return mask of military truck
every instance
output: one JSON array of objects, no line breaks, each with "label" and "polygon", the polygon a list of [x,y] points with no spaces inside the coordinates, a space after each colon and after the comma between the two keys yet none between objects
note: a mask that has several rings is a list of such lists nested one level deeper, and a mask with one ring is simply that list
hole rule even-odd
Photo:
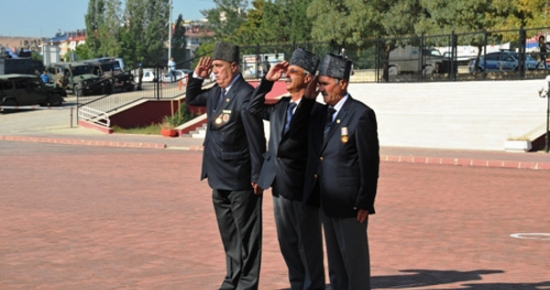
[{"label": "military truck", "polygon": [[42,73],[44,67],[43,62],[29,58],[0,58],[0,74],[34,74],[37,72]]},{"label": "military truck", "polygon": [[64,72],[63,82],[65,88],[72,91],[72,93],[78,96],[83,96],[87,95],[108,93],[109,87],[108,83],[98,76],[93,74],[92,68],[89,64],[82,62],[64,62],[60,63],[53,63],[45,67],[47,72],[47,73],[51,80],[56,80],[56,75],[60,69]]},{"label": "military truck", "polygon": [[120,91],[133,91],[135,86],[133,74],[123,71],[118,61],[106,61],[88,60],[90,61],[83,61],[88,64],[92,67],[92,72],[97,76],[105,80],[109,80],[112,86],[111,92]]},{"label": "military truck", "polygon": [[[0,106],[7,106],[11,107],[29,105],[34,105],[38,104],[43,106],[47,105],[54,106],[61,106],[67,93],[61,88],[46,84],[42,82],[41,78],[35,75],[27,74],[8,74],[6,75],[0,75]],[[2,112],[10,112],[14,109],[6,109]]]}]

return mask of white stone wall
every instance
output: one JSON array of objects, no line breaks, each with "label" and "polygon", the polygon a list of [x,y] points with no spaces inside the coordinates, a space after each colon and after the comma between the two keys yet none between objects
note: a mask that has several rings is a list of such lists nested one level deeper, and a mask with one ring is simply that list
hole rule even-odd
[{"label": "white stone wall", "polygon": [[[545,80],[525,80],[523,81],[487,81],[465,82],[413,83],[384,83],[350,84],[349,91],[353,98],[360,100],[374,109],[377,115],[379,138],[381,146],[396,146],[430,148],[503,150],[503,142],[510,137],[520,137],[545,124],[546,110],[546,100],[538,96],[538,89],[545,84]],[[539,136],[545,133],[542,131]]]}]

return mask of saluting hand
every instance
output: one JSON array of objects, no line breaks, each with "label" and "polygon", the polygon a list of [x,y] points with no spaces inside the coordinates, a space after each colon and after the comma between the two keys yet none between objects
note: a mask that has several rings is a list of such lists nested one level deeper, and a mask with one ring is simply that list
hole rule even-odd
[{"label": "saluting hand", "polygon": [[283,62],[278,63],[271,67],[271,68],[265,76],[266,80],[271,81],[276,81],[280,79],[282,75],[287,69],[289,65],[287,61],[283,61]]},{"label": "saluting hand", "polygon": [[195,72],[200,78],[205,79],[209,77],[209,76],[212,71],[211,66],[212,68],[212,61],[210,57],[201,57],[195,69]]},{"label": "saluting hand", "polygon": [[319,93],[318,86],[318,75],[317,75],[313,77],[309,83],[304,94],[304,98],[309,99],[315,99]]}]

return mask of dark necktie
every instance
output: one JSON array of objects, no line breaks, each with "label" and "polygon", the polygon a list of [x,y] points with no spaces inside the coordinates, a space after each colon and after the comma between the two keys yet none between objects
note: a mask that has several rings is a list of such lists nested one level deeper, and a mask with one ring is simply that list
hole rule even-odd
[{"label": "dark necktie", "polygon": [[333,115],[336,111],[333,107],[329,106],[327,110],[326,123],[324,131],[324,137],[329,132],[333,122]]},{"label": "dark necktie", "polygon": [[293,102],[290,102],[286,113],[286,121],[284,129],[284,133],[288,132],[289,128],[290,128],[290,124],[293,114],[294,108],[295,108],[297,104]]},{"label": "dark necktie", "polygon": [[226,89],[224,88],[222,89],[221,90],[220,95],[217,101],[215,108],[215,110],[217,110],[223,101],[224,97],[225,97]]}]

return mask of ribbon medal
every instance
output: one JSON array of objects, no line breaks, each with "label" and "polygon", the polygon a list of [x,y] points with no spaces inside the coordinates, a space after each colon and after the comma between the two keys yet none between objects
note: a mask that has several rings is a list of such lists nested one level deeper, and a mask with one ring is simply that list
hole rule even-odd
[{"label": "ribbon medal", "polygon": [[348,128],[346,127],[342,127],[341,130],[341,142],[343,143],[347,143],[349,139],[348,134]]}]

